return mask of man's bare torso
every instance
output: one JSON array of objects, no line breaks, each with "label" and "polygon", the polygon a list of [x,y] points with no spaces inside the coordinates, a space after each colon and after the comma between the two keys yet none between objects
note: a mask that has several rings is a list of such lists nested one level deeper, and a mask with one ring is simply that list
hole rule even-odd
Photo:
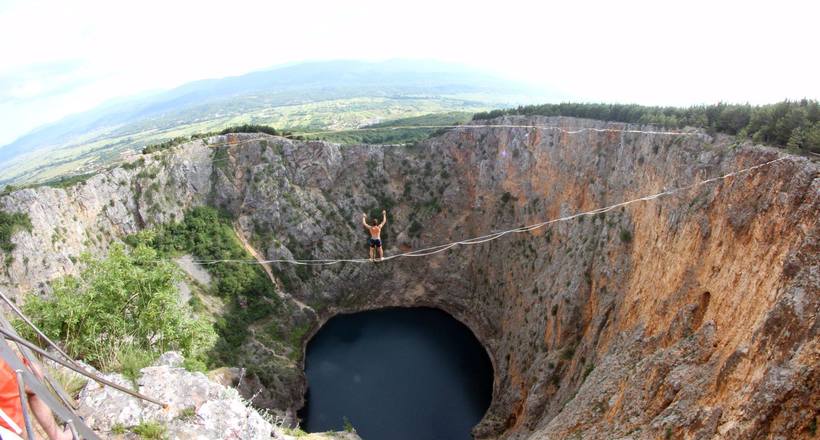
[{"label": "man's bare torso", "polygon": [[368,228],[370,232],[372,238],[376,239],[380,239],[381,226],[369,226]]}]

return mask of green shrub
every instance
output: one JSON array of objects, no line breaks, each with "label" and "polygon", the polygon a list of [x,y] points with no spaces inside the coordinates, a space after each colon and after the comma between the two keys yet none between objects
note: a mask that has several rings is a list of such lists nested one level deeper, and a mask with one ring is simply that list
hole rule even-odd
[{"label": "green shrub", "polygon": [[292,428],[284,428],[283,430],[286,435],[289,435],[295,437],[303,437],[309,435],[309,434],[297,426],[298,427]]},{"label": "green shrub", "polygon": [[205,311],[206,307],[202,299],[195,293],[190,296],[188,303],[194,313],[201,313]]},{"label": "green shrub", "polygon": [[345,416],[343,416],[343,422],[344,430],[349,433],[351,433],[356,432],[356,431],[349,419]]},{"label": "green shrub", "polygon": [[582,376],[582,381],[585,381],[586,379],[589,375],[593,371],[595,367],[594,364],[590,363],[585,366],[585,369]]},{"label": "green shrub", "polygon": [[625,229],[621,229],[620,234],[619,232],[620,240],[624,243],[630,243],[632,240],[632,234],[629,230]]},{"label": "green shrub", "polygon": [[[180,350],[188,357],[198,357],[213,346],[216,337],[213,330],[205,321],[190,318],[187,311],[180,305],[176,284],[181,277],[174,263],[159,259],[156,251],[145,246],[139,246],[128,253],[122,245],[113,245],[107,258],[99,261],[88,255],[82,255],[81,260],[85,268],[78,277],[66,277],[54,282],[51,300],[30,295],[23,308],[29,317],[50,337],[62,341],[67,352],[74,357],[80,358],[103,370],[115,370],[126,366],[135,368],[148,353],[154,356],[168,350]],[[30,338],[34,337],[28,328],[17,322],[19,330]]]},{"label": "green shrub", "polygon": [[160,423],[154,422],[143,422],[131,428],[131,431],[139,436],[140,438],[150,440],[160,440],[166,438],[166,427]]},{"label": "green shrub", "polygon": [[419,237],[420,234],[422,229],[422,224],[417,221],[418,220],[413,219],[410,224],[409,227],[408,232],[411,237]]},{"label": "green shrub", "polygon": [[576,348],[575,344],[572,344],[564,349],[561,353],[561,359],[565,360],[569,360],[572,359],[575,353]]},{"label": "green shrub", "polygon": [[519,199],[516,197],[512,196],[512,194],[508,192],[504,192],[501,197],[501,201],[503,204],[507,204],[511,201],[516,201]]},{"label": "green shrub", "polygon": [[160,151],[165,150],[189,141],[192,139],[188,137],[177,137],[160,143],[149,145],[143,148],[142,154],[151,154]]},{"label": "green shrub", "polygon": [[233,133],[262,133],[272,135],[284,135],[285,133],[279,131],[272,127],[263,125],[251,124],[243,124],[245,125],[236,126],[227,128],[218,133],[222,135]]},{"label": "green shrub", "polygon": [[139,158],[138,160],[131,162],[123,164],[121,167],[126,170],[132,170],[139,167],[143,166],[145,162],[145,158]]},{"label": "green shrub", "polygon": [[123,351],[117,354],[117,357],[119,361],[119,369],[124,377],[135,383],[139,377],[140,371],[141,369],[151,365],[156,356],[150,351],[137,349],[131,346],[127,346]]},{"label": "green shrub", "polygon": [[14,250],[15,246],[11,241],[12,235],[22,229],[30,232],[32,229],[32,225],[29,216],[25,213],[9,213],[4,211],[0,211],[0,248],[7,253],[10,253]]},{"label": "green shrub", "polygon": [[0,196],[6,196],[19,189],[17,186],[9,184],[8,184],[4,186],[4,187],[0,192]]},{"label": "green shrub", "polygon": [[182,409],[176,419],[184,421],[188,421],[194,419],[196,416],[196,408],[194,407],[188,407],[183,409]]},{"label": "green shrub", "polygon": [[[219,338],[216,342],[210,363],[231,362],[232,356],[248,335],[248,328],[252,322],[275,314],[282,309],[281,302],[273,284],[259,265],[236,263],[204,265],[213,278],[213,293],[227,300],[228,307],[222,317],[216,320],[214,327]],[[183,221],[164,225],[127,237],[125,241],[132,246],[148,246],[158,251],[163,256],[187,253],[204,260],[221,259],[247,260],[252,258],[238,240],[228,215],[209,207],[197,207],[188,212]]]},{"label": "green shrub", "polygon": [[157,168],[153,168],[149,169],[147,168],[142,170],[138,173],[136,177],[142,179],[142,178],[149,179],[153,179],[157,177],[158,173],[158,169]]},{"label": "green shrub", "polygon": [[74,185],[79,184],[85,183],[89,179],[97,174],[95,171],[91,173],[60,177],[43,183],[45,184],[43,185],[55,188],[67,188]]},{"label": "green shrub", "polygon": [[187,371],[194,372],[202,372],[204,373],[208,371],[206,363],[200,359],[196,358],[185,358],[182,365]]},{"label": "green shrub", "polygon": [[45,367],[51,377],[57,381],[64,391],[74,398],[78,398],[80,392],[88,382],[88,379],[83,376],[63,368],[59,369],[53,368],[47,365]]}]

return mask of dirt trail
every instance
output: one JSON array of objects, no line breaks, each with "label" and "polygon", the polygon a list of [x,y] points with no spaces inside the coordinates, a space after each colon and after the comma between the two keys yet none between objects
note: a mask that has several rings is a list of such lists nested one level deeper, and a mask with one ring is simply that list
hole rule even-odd
[{"label": "dirt trail", "polygon": [[290,295],[284,292],[274,276],[269,263],[264,262],[264,259],[252,245],[248,241],[237,225],[234,225],[234,230],[237,237],[244,248],[254,257],[265,272],[273,284],[277,286],[276,293],[285,301],[289,300],[294,302],[296,304],[303,310],[308,309],[314,311],[311,307]]}]

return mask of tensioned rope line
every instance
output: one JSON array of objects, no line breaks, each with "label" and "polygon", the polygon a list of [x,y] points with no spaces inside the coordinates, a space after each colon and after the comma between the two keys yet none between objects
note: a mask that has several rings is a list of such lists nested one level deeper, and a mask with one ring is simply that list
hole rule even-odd
[{"label": "tensioned rope line", "polygon": [[[650,195],[567,216],[552,219],[538,223],[467,239],[385,257],[382,261],[412,257],[423,257],[443,252],[460,245],[475,245],[495,240],[511,233],[518,233],[529,232],[551,224],[570,220],[584,216],[590,216],[606,212],[635,203],[654,200],[662,197],[685,191],[747,173],[789,158],[789,156],[784,156],[773,160],[715,177]],[[194,262],[203,265],[226,263],[238,263],[261,264],[276,263],[315,266],[320,266],[344,263],[370,263],[372,260],[361,258],[351,259],[280,259],[262,260],[230,259],[194,260]]]}]

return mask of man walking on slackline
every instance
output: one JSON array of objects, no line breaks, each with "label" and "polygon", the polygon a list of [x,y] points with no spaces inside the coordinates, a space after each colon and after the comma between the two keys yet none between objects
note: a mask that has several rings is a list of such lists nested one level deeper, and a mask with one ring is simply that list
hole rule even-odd
[{"label": "man walking on slackline", "polygon": [[383,260],[383,249],[380,234],[383,227],[386,223],[386,211],[382,210],[383,218],[380,224],[377,219],[372,219],[372,225],[367,224],[367,215],[363,212],[362,222],[365,228],[367,228],[370,234],[370,238],[368,240],[370,261],[376,261],[375,258],[376,249],[378,249],[379,260]]}]

